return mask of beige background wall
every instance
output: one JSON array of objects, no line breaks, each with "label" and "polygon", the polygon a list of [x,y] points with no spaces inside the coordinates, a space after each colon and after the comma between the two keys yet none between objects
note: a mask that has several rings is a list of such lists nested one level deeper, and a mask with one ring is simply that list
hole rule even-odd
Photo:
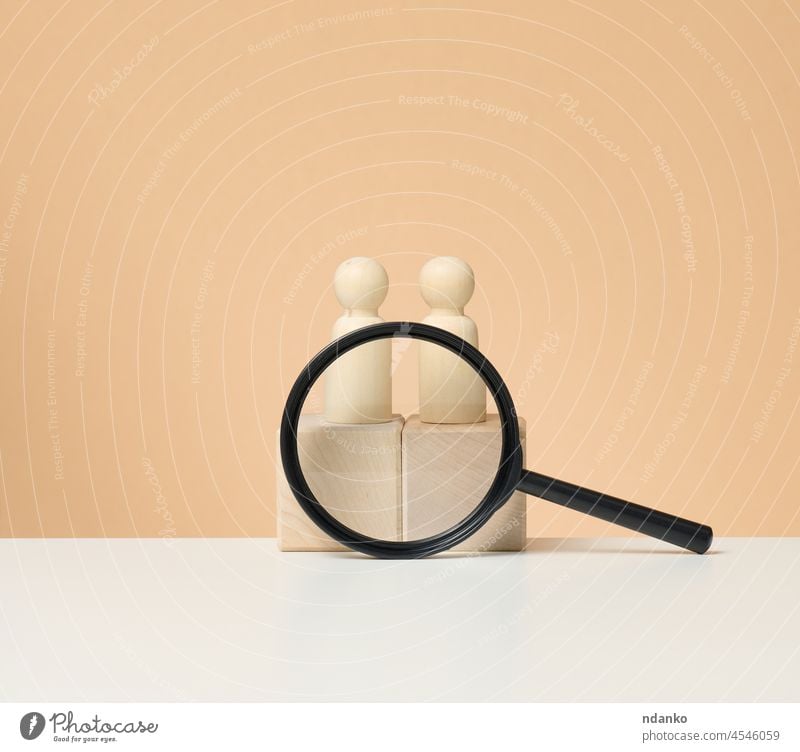
[{"label": "beige background wall", "polygon": [[[261,536],[274,534],[274,434],[287,388],[307,357],[323,344],[337,309],[329,286],[335,265],[350,255],[375,255],[388,267],[393,286],[383,312],[387,318],[421,318],[426,312],[413,285],[420,265],[432,254],[460,254],[474,266],[479,284],[470,311],[479,324],[483,348],[505,375],[529,428],[529,464],[546,472],[711,522],[722,535],[799,535],[800,349],[799,249],[800,7],[796,2],[436,2],[408,1],[391,7],[361,2],[259,2],[21,3],[3,1],[0,40],[0,315],[4,343],[0,357],[0,534],[16,536]],[[555,535],[619,532],[533,501],[529,533]]]}]

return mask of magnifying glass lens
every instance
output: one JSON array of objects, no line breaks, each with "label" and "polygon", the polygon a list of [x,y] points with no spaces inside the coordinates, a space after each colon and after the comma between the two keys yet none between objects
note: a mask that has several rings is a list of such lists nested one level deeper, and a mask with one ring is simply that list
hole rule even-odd
[{"label": "magnifying glass lens", "polygon": [[[370,539],[388,541],[412,541],[440,535],[473,515],[490,489],[501,465],[502,447],[501,419],[480,373],[461,357],[434,343],[395,338],[366,342],[339,356],[326,367],[305,401],[299,420],[296,441],[300,469],[318,505],[337,522]],[[479,538],[462,542],[460,548],[518,548],[524,533],[524,496],[518,493],[520,501],[501,518],[499,533],[491,521],[478,532]]]}]

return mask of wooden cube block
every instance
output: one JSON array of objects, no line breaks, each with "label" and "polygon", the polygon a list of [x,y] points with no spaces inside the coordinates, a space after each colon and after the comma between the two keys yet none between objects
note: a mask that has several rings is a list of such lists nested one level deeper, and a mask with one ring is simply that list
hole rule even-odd
[{"label": "wooden cube block", "polygon": [[[390,422],[371,424],[339,424],[326,421],[322,415],[302,415],[298,426],[298,452],[305,477],[312,491],[325,508],[345,525],[370,536],[388,540],[399,540],[401,535],[401,442],[404,419],[396,414]],[[335,551],[346,549],[318,529],[301,508],[289,488],[279,459],[277,470],[278,524],[279,547],[284,551]]]},{"label": "wooden cube block", "polygon": [[[423,424],[418,415],[410,416],[405,423],[402,442],[403,464],[402,498],[403,514],[403,540],[411,540],[439,533],[457,523],[476,507],[490,486],[498,466],[502,441],[499,415],[488,414],[485,422],[470,424]],[[464,551],[515,551],[524,549],[526,541],[526,501],[524,493],[516,492],[484,527],[454,549]],[[523,451],[525,446],[525,421],[519,418],[520,435]]]}]

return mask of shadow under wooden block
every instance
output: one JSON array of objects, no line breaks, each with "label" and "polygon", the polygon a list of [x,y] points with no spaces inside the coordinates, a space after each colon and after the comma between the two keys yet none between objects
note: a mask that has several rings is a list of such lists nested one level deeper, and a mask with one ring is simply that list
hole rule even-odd
[{"label": "shadow under wooden block", "polygon": [[[339,424],[326,421],[322,415],[301,415],[298,430],[298,452],[302,469],[311,490],[326,510],[348,527],[371,537],[389,540],[401,540],[401,441],[404,419],[396,414],[390,422],[374,424]],[[277,470],[278,541],[282,551],[338,551],[347,549],[323,533],[307,516],[290,490],[279,459]]]},{"label": "shadow under wooden block", "polygon": [[[484,496],[496,474],[501,450],[502,438],[499,415],[488,414],[485,422],[470,424],[423,424],[418,415],[410,416],[405,423],[402,442],[403,460],[402,504],[403,508],[403,539],[411,540],[437,534],[457,523],[473,510]],[[526,499],[523,493],[515,492],[502,508],[476,533],[452,550],[471,551],[521,551],[526,545]],[[520,436],[524,457],[525,441],[525,420],[519,419]]]}]

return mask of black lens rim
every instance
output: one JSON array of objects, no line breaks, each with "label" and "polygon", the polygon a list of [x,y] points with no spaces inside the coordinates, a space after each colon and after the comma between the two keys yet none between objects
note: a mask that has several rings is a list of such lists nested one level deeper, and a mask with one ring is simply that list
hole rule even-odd
[{"label": "black lens rim", "polygon": [[[347,547],[373,557],[399,559],[422,558],[446,551],[472,535],[507,501],[517,488],[522,474],[522,454],[516,410],[508,388],[497,370],[479,350],[461,338],[437,327],[415,322],[384,322],[359,329],[336,340],[319,352],[299,374],[288,396],[281,421],[280,450],[283,469],[290,488],[298,503],[311,520],[325,533]],[[452,527],[436,535],[410,541],[390,541],[372,538],[347,527],[327,512],[311,491],[302,472],[297,447],[297,430],[302,409],[309,392],[324,371],[341,355],[365,343],[393,337],[411,338],[439,345],[458,355],[478,372],[495,400],[501,421],[502,443],[498,472],[484,497],[468,516]]]}]

